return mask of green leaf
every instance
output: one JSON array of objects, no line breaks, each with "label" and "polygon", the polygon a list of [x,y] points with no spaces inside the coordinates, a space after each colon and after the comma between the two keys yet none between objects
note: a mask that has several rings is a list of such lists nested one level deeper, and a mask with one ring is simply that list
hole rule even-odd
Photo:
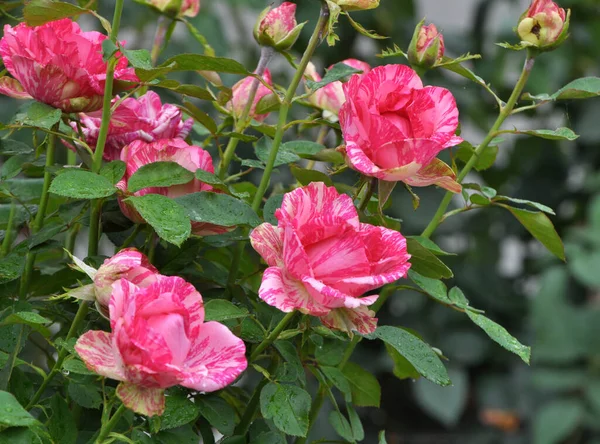
[{"label": "green leaf", "polygon": [[446,369],[435,351],[427,344],[412,334],[403,329],[390,326],[382,326],[377,328],[374,332],[366,336],[367,339],[380,339],[393,347],[412,364],[421,375],[432,382],[443,386],[451,383]]},{"label": "green leaf", "polygon": [[208,184],[212,185],[220,189],[226,189],[226,186],[221,179],[214,174],[207,171],[201,169],[197,169],[195,173],[195,177],[202,182]]},{"label": "green leaf", "polygon": [[[491,168],[495,162],[499,150],[498,146],[493,145],[491,146],[487,146],[479,156],[474,166],[477,171],[482,171]],[[458,158],[466,164],[474,154],[475,156],[475,148],[468,142],[464,141],[458,146],[458,150],[456,152]]]},{"label": "green leaf", "polygon": [[115,184],[120,181],[123,177],[126,171],[126,163],[120,160],[115,160],[103,165],[98,174],[106,178],[113,184]]},{"label": "green leaf", "polygon": [[343,374],[351,385],[352,401],[355,406],[370,407],[379,407],[381,396],[381,388],[375,376],[358,365],[351,362],[347,362],[343,369]]},{"label": "green leaf", "polygon": [[50,403],[50,410],[52,414],[47,425],[49,433],[55,442],[63,444],[75,444],[78,432],[77,425],[66,401],[57,393],[52,396]]},{"label": "green leaf", "polygon": [[292,342],[283,340],[276,340],[273,344],[277,350],[281,355],[286,362],[293,371],[296,377],[294,380],[298,379],[304,383],[306,382],[305,373],[303,365],[301,360],[298,354],[298,351]]},{"label": "green leaf", "polygon": [[184,105],[180,107],[191,116],[199,123],[207,129],[213,135],[217,133],[218,129],[216,124],[212,118],[206,113],[198,108],[194,105],[188,101],[184,101]]},{"label": "green leaf", "polygon": [[165,410],[163,414],[160,418],[160,430],[166,430],[176,428],[192,422],[196,420],[200,413],[200,409],[189,399],[183,393],[166,396]]},{"label": "green leaf", "polygon": [[98,409],[103,404],[103,400],[96,386],[88,383],[78,383],[73,380],[70,380],[68,386],[68,394],[77,404],[83,407],[92,409]]},{"label": "green leaf", "polygon": [[354,68],[341,62],[337,63],[328,70],[322,80],[318,82],[311,80],[306,80],[306,85],[310,90],[315,91],[329,84],[337,81],[341,81],[354,74],[363,72],[361,70]]},{"label": "green leaf", "polygon": [[196,85],[186,84],[181,84],[174,80],[164,80],[151,86],[156,87],[168,89],[176,93],[196,98],[202,100],[206,100],[211,101],[215,100],[214,96],[206,89]]},{"label": "green leaf", "polygon": [[352,388],[349,381],[346,377],[343,372],[336,367],[328,366],[321,366],[320,369],[328,380],[342,393],[347,401],[351,400],[352,394]]},{"label": "green leaf", "polygon": [[453,304],[463,308],[467,307],[469,305],[469,301],[468,300],[460,288],[456,287],[453,287],[448,294],[449,297]]},{"label": "green leaf", "polygon": [[480,314],[467,310],[466,312],[469,318],[477,325],[484,330],[489,337],[507,350],[517,355],[525,362],[529,365],[531,353],[531,348],[522,344],[515,338],[503,327],[484,316]]},{"label": "green leaf", "polygon": [[204,307],[205,311],[205,321],[216,321],[221,322],[227,320],[243,318],[249,315],[248,310],[244,307],[237,306],[227,300],[219,299],[212,299],[205,303]]},{"label": "green leaf", "polygon": [[584,78],[576,79],[565,86],[552,95],[544,94],[533,96],[527,94],[523,95],[525,99],[541,100],[545,101],[552,100],[560,100],[583,99],[596,97],[600,96],[600,77],[586,77]]},{"label": "green leaf", "polygon": [[399,353],[395,348],[390,345],[386,343],[385,346],[388,353],[394,363],[393,373],[397,378],[402,379],[413,379],[415,380],[420,378],[420,374],[410,362]]},{"label": "green leaf", "polygon": [[334,410],[330,412],[329,417],[329,421],[332,426],[338,435],[346,440],[346,441],[355,442],[351,426],[349,422],[344,415],[339,412]]},{"label": "green leaf", "polygon": [[135,172],[128,180],[128,191],[134,193],[145,188],[152,187],[168,187],[174,185],[186,184],[194,178],[194,172],[188,170],[175,162],[165,162],[161,161],[144,165]]},{"label": "green leaf", "polygon": [[211,71],[234,74],[247,75],[251,75],[244,66],[235,60],[226,58],[214,57],[196,54],[179,54],[168,59],[159,67],[168,67],[170,71]]},{"label": "green leaf", "polygon": [[272,383],[268,383],[262,390],[260,396],[260,405],[262,415],[267,419],[271,419],[278,429],[289,435],[305,437],[308,431],[309,419],[309,413],[311,406],[311,397],[306,391],[296,386]]},{"label": "green leaf", "polygon": [[472,194],[469,199],[473,204],[478,205],[485,206],[489,206],[491,203],[489,199],[481,195],[477,194]]},{"label": "green leaf", "polygon": [[78,15],[86,12],[87,14],[88,10],[72,4],[68,3],[49,0],[32,0],[25,3],[24,11],[23,12],[26,23],[31,26],[39,26],[49,22]]},{"label": "green leaf", "polygon": [[379,438],[378,444],[387,444],[387,443],[385,435],[385,430],[379,432],[379,434],[378,438]]},{"label": "green leaf", "polygon": [[69,169],[53,179],[49,192],[66,197],[82,199],[96,199],[110,196],[117,191],[115,187],[111,181],[105,177],[91,172],[79,169]]},{"label": "green leaf", "polygon": [[159,237],[172,244],[179,246],[190,236],[191,230],[190,220],[184,208],[176,202],[165,196],[154,194],[150,194],[142,196],[132,196],[125,201],[132,204],[144,220],[154,228]]},{"label": "green leaf", "polygon": [[301,157],[311,157],[321,152],[326,149],[323,145],[315,142],[304,140],[296,140],[294,141],[287,142],[280,146],[284,151],[291,152],[296,154]]},{"label": "green leaf", "polygon": [[[149,51],[145,49],[130,50],[122,47],[120,49],[122,54],[127,58],[130,63],[134,68],[146,69],[152,69],[151,55]],[[156,84],[152,86],[157,86]]]},{"label": "green leaf", "polygon": [[352,430],[353,436],[356,441],[361,441],[365,438],[364,431],[360,418],[354,408],[349,404],[347,406],[349,421],[350,419],[350,425]]},{"label": "green leaf", "polygon": [[440,280],[429,278],[421,275],[414,270],[410,269],[408,273],[409,278],[418,286],[424,291],[435,299],[447,304],[450,303],[447,294],[447,288],[445,284]]},{"label": "green leaf", "polygon": [[0,285],[17,279],[21,276],[25,262],[25,255],[20,251],[13,251],[8,255],[0,260]]},{"label": "green leaf", "polygon": [[543,212],[533,212],[526,210],[519,209],[502,204],[495,204],[510,211],[525,228],[553,254],[563,261],[565,260],[565,255],[564,246],[551,221]]},{"label": "green leaf", "polygon": [[453,277],[453,273],[445,264],[426,248],[421,245],[417,240],[411,239],[407,239],[407,250],[412,256],[410,260],[411,264],[412,264],[411,269],[423,276],[434,279],[449,278]]},{"label": "green leaf", "polygon": [[15,122],[21,124],[47,129],[51,129],[54,125],[60,121],[62,114],[61,110],[39,102],[32,102],[32,103],[23,107],[24,113],[20,113],[15,116]]},{"label": "green leaf", "polygon": [[418,405],[427,413],[448,427],[456,426],[466,406],[469,385],[466,373],[462,370],[454,370],[450,369],[450,374],[452,381],[452,386],[446,387],[441,387],[424,380],[417,381],[413,386],[414,390],[414,394]]},{"label": "green leaf", "polygon": [[291,165],[290,168],[292,175],[297,179],[299,183],[303,185],[307,185],[313,182],[322,182],[329,186],[334,186],[331,178],[322,172],[317,170],[312,170],[300,168],[295,165]]},{"label": "green leaf", "polygon": [[209,192],[201,192],[184,195],[175,199],[175,201],[184,207],[192,221],[210,223],[221,226],[227,227],[241,225],[247,225],[254,227],[260,224],[261,222],[257,215],[247,203],[241,200],[228,195]]},{"label": "green leaf", "polygon": [[456,255],[453,253],[449,253],[441,249],[439,246],[429,239],[422,236],[407,236],[407,239],[412,239],[418,242],[424,247],[433,253],[437,255],[445,256],[450,255]]},{"label": "green leaf", "polygon": [[7,325],[20,324],[27,325],[44,336],[45,337],[49,337],[52,333],[43,325],[52,323],[52,321],[46,318],[45,318],[34,312],[19,312],[8,315],[0,324],[0,326]]},{"label": "green leaf", "polygon": [[64,361],[62,366],[63,370],[68,371],[66,372],[85,375],[95,375],[96,373],[88,369],[83,362],[83,361],[77,358],[69,358]]},{"label": "green leaf", "polygon": [[578,427],[584,419],[585,411],[584,405],[577,399],[560,399],[544,405],[535,416],[533,424],[533,444],[559,444],[569,437]]},{"label": "green leaf", "polygon": [[[269,158],[272,145],[272,141],[266,137],[262,137],[255,145],[255,152],[258,159],[265,164],[266,164]],[[276,167],[286,164],[295,162],[301,159],[299,156],[293,152],[287,151],[281,147],[278,151],[274,165]]]},{"label": "green leaf", "polygon": [[274,194],[269,197],[266,202],[263,208],[263,216],[265,221],[273,225],[277,225],[278,221],[274,215],[276,210],[280,208],[281,206],[284,195],[282,194]]},{"label": "green leaf", "polygon": [[570,128],[562,127],[555,130],[511,130],[507,131],[513,134],[528,135],[550,140],[566,140],[573,141],[579,138],[579,135],[575,134]]},{"label": "green leaf", "polygon": [[197,398],[198,406],[201,415],[216,429],[221,433],[226,436],[232,435],[234,432],[236,421],[235,411],[224,399],[214,395],[206,395]]},{"label": "green leaf", "polygon": [[555,215],[555,213],[552,208],[537,202],[505,196],[498,195],[498,196],[493,197],[494,202],[501,201],[507,201],[511,202],[530,206],[548,214]]},{"label": "green leaf", "polygon": [[0,142],[0,155],[12,156],[13,155],[19,155],[33,153],[34,149],[28,145],[22,142],[14,140],[8,139],[2,139]]},{"label": "green leaf", "polygon": [[20,427],[18,426],[26,427],[37,426],[41,424],[23,408],[12,394],[5,391],[0,391],[0,404],[3,408],[0,408],[0,425],[7,427]]}]

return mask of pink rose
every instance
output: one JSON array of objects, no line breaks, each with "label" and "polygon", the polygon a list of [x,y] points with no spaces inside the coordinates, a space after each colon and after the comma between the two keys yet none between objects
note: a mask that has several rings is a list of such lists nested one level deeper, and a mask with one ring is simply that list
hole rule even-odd
[{"label": "pink rose", "polygon": [[439,152],[462,142],[455,134],[458,124],[458,110],[453,96],[447,89],[436,87],[424,87],[419,77],[411,68],[401,65],[387,65],[375,68],[369,73],[361,76],[355,75],[343,87],[347,99],[340,111],[340,123],[346,144],[347,161],[352,167],[365,175],[388,181],[401,181],[414,186],[438,185],[455,192],[460,192],[461,186],[454,181],[455,176],[451,168],[435,157]]},{"label": "pink rose", "polygon": [[567,15],[566,11],[551,0],[533,0],[529,9],[522,17],[517,29],[517,32],[522,41],[528,42],[534,46],[542,48],[551,46],[558,42],[567,24]]},{"label": "pink rose", "polygon": [[[157,93],[150,91],[137,99],[132,97],[124,99],[111,116],[108,135],[103,156],[106,161],[119,160],[122,148],[135,140],[141,140],[151,142],[161,139],[173,139],[178,138],[185,139],[189,133],[193,124],[193,118],[182,122],[182,111],[174,105],[167,104],[163,105]],[[101,123],[101,110],[87,114],[80,114],[80,120],[86,143],[91,147],[95,149]],[[77,123],[71,123],[72,128],[77,132]],[[119,100],[118,96],[113,103]]]},{"label": "pink rose", "polygon": [[416,29],[408,51],[408,58],[411,64],[415,66],[420,66],[430,68],[436,65],[443,57],[445,52],[445,48],[443,35],[439,32],[434,24],[423,26],[422,22]]},{"label": "pink rose", "polygon": [[[315,106],[325,111],[326,117],[335,117],[336,121],[340,109],[346,100],[341,81],[335,81],[319,89],[309,97],[309,101]],[[363,71],[362,75],[370,72],[371,68],[368,63],[355,59],[347,59],[341,62],[356,69]],[[306,75],[314,81],[318,82],[322,80],[321,76],[317,72],[314,66],[310,63],[306,71]],[[329,71],[333,65],[328,68]]]},{"label": "pink rose", "polygon": [[[240,118],[248,101],[252,84],[255,79],[249,76],[241,80],[234,85],[231,92],[233,93],[231,101],[227,103],[227,108],[232,111],[236,118]],[[261,83],[260,82],[248,117],[257,121],[262,122],[269,114],[256,114],[256,108],[260,100],[267,95],[272,94],[271,90]],[[267,68],[262,77],[267,84],[272,85],[272,81],[270,72]]]},{"label": "pink rose", "polygon": [[296,4],[289,2],[283,2],[280,6],[273,8],[269,6],[262,12],[255,26],[254,32],[254,36],[258,43],[262,45],[274,47],[278,50],[286,50],[292,47],[296,41],[304,25],[304,24],[298,25],[295,17],[296,9]]},{"label": "pink rose", "polygon": [[202,297],[193,286],[181,278],[158,275],[156,281],[144,289],[124,279],[114,282],[110,303],[110,323],[112,332],[88,331],[78,339],[75,348],[89,369],[101,375],[121,382],[117,388],[117,395],[128,408],[145,415],[161,415],[165,405],[164,389],[176,385],[180,385],[202,392],[216,391],[232,383],[247,367],[244,343],[225,326],[216,322],[204,322],[204,311]]},{"label": "pink rose", "polygon": [[156,280],[159,271],[151,264],[146,256],[134,248],[128,248],[120,251],[112,257],[105,260],[93,277],[94,285],[95,297],[100,309],[103,314],[108,315],[108,310],[109,302],[112,292],[112,284],[116,281],[123,278],[140,287],[147,287]]},{"label": "pink rose", "polygon": [[[174,162],[194,173],[198,168],[214,174],[214,168],[210,154],[199,146],[189,145],[181,139],[163,139],[149,143],[137,140],[126,146],[121,152],[121,160],[126,163],[126,171],[124,177],[115,185],[128,196],[132,195],[126,193],[129,179],[138,169],[145,165],[155,162]],[[160,194],[170,198],[174,198],[191,193],[207,191],[215,191],[212,186],[194,178],[190,183],[165,187],[148,187],[133,193],[134,197],[149,194]],[[231,228],[218,226],[212,224],[199,222],[192,222],[192,232],[197,235],[204,236],[214,234],[221,234],[231,230]],[[144,223],[143,219],[136,210],[121,197],[119,197],[119,204],[124,215],[136,223]]]},{"label": "pink rose", "polygon": [[319,182],[295,190],[285,195],[281,207],[275,214],[278,220],[278,227],[265,222],[250,233],[252,245],[268,264],[259,291],[259,298],[285,312],[296,310],[319,317],[326,326],[348,332],[355,330],[363,334],[371,333],[376,327],[377,320],[367,307],[376,301],[377,295],[361,296],[366,292],[380,287],[404,276],[410,267],[405,238],[399,232],[381,227],[361,223],[351,198]]},{"label": "pink rose", "polygon": [[[0,93],[16,98],[23,99],[32,98],[67,112],[97,111],[102,105],[105,84],[107,64],[102,60],[102,42],[108,37],[97,32],[82,32],[78,24],[67,18],[35,27],[30,27],[22,23],[13,28],[9,25],[4,26],[4,36],[0,41],[0,54],[6,68],[13,78],[6,76],[0,78]],[[128,60],[122,57],[118,61],[115,73],[115,80],[139,81],[133,69],[127,68]]]}]

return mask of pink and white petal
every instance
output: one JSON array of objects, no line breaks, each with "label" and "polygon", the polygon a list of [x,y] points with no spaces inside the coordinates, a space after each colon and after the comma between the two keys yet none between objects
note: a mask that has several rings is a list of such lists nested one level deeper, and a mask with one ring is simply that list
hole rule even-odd
[{"label": "pink and white petal", "polygon": [[6,76],[2,76],[4,77],[0,77],[0,93],[7,96],[18,99],[32,99],[32,97],[23,87],[19,81],[13,78]]},{"label": "pink and white petal", "polygon": [[247,367],[247,360],[245,355],[246,349],[243,341],[237,337],[224,325],[214,321],[203,324],[198,335],[194,337],[194,341],[185,364],[185,370],[187,376],[180,385],[203,392],[212,392],[221,389],[234,382]]},{"label": "pink and white petal", "polygon": [[126,407],[137,413],[147,416],[159,416],[163,414],[165,407],[165,398],[164,389],[160,388],[148,388],[139,386],[124,382],[117,386],[116,394]]},{"label": "pink and white petal", "polygon": [[156,283],[152,285],[160,295],[169,294],[177,295],[177,296],[186,309],[189,316],[189,328],[191,333],[195,329],[200,327],[204,321],[205,314],[202,296],[193,285],[182,278],[177,276],[168,276],[158,275]]},{"label": "pink and white petal", "polygon": [[351,296],[335,288],[313,278],[307,277],[303,279],[303,283],[313,299],[324,306],[330,309],[335,309],[344,307],[352,309],[365,305],[372,305],[377,299],[379,295],[374,295],[362,298]]},{"label": "pink and white petal", "polygon": [[354,330],[363,335],[372,333],[377,327],[378,318],[375,318],[375,312],[369,309],[365,306],[361,306],[354,309],[340,308],[333,310],[327,315],[320,318],[322,323],[326,326],[330,328],[343,331],[351,335]]},{"label": "pink and white petal", "polygon": [[367,176],[381,178],[385,177],[385,171],[377,166],[373,162],[355,142],[346,139],[346,151],[347,161],[351,167]]},{"label": "pink and white petal", "polygon": [[236,228],[235,226],[227,227],[220,226],[208,223],[200,222],[192,222],[191,226],[192,228],[192,234],[196,236],[207,236],[224,234],[234,230]]},{"label": "pink and white petal", "polygon": [[253,230],[250,235],[250,240],[253,248],[256,250],[269,266],[281,266],[283,262],[283,230],[268,223],[263,223]]},{"label": "pink and white petal", "polygon": [[447,148],[452,147],[458,145],[464,141],[464,139],[458,136],[452,136],[448,141],[443,144],[444,148]]},{"label": "pink and white petal", "polygon": [[420,170],[413,176],[404,180],[408,185],[420,187],[432,185],[436,185],[455,193],[460,193],[462,190],[462,186],[456,180],[456,175],[452,168],[439,159],[435,158],[432,162]]},{"label": "pink and white petal", "polygon": [[[285,225],[283,232],[283,263],[286,270],[292,277],[299,279],[303,276],[308,275],[312,275],[312,271],[309,260],[302,243],[299,237],[300,233],[294,229],[291,225]],[[310,233],[314,233],[315,230],[310,230]]]},{"label": "pink and white petal", "polygon": [[429,86],[422,89],[422,91],[429,95],[435,105],[434,110],[429,117],[430,117],[435,124],[434,133],[442,135],[446,139],[454,135],[459,124],[459,113],[455,99],[451,92],[445,88]]},{"label": "pink and white petal", "polygon": [[422,165],[418,163],[413,162],[411,163],[400,167],[383,170],[377,176],[379,179],[391,182],[404,181],[409,178],[415,175],[422,167]]},{"label": "pink and white petal", "polygon": [[75,349],[88,368],[98,374],[109,378],[125,382],[126,378],[124,368],[118,350],[114,347],[111,335],[103,331],[94,331],[90,330],[83,334],[77,341],[75,345]]},{"label": "pink and white petal", "polygon": [[319,316],[328,313],[329,309],[313,299],[304,286],[300,281],[287,277],[285,273],[278,267],[270,267],[265,270],[259,292],[259,297],[268,304],[288,313],[297,310],[309,315]]}]

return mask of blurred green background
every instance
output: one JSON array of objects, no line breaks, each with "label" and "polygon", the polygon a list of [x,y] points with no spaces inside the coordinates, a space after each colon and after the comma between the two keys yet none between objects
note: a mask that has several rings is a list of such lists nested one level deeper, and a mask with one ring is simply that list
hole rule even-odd
[{"label": "blurred green background", "polygon": [[[463,315],[429,301],[422,295],[405,291],[392,296],[380,316],[380,323],[415,328],[427,342],[444,351],[454,385],[444,389],[425,381],[400,380],[393,375],[393,363],[380,343],[361,344],[352,359],[376,374],[382,386],[382,403],[379,409],[359,409],[367,434],[366,443],[377,443],[377,432],[386,429],[388,444],[554,444],[600,444],[600,196],[600,99],[551,104],[507,122],[505,128],[546,129],[568,126],[581,136],[575,143],[509,136],[501,143],[498,158],[492,169],[468,176],[467,181],[485,184],[508,196],[538,201],[555,209],[557,216],[552,219],[566,244],[568,263],[552,258],[506,211],[490,208],[457,215],[441,225],[434,237],[443,249],[457,254],[444,259],[456,275],[453,284],[461,287],[474,306],[486,310],[488,316],[504,326],[521,341],[534,347],[531,367],[493,343]],[[352,15],[367,28],[390,37],[386,40],[370,40],[357,34],[343,18],[338,27],[340,42],[333,48],[321,45],[314,63],[321,69],[351,56],[374,64],[405,63],[403,58],[381,60],[374,56],[395,43],[406,49],[416,23],[425,16],[443,31],[448,55],[455,56],[468,52],[482,54],[482,59],[469,65],[506,100],[517,77],[525,54],[504,50],[493,43],[517,40],[512,29],[530,2],[505,0],[382,0],[379,9]],[[600,2],[596,0],[562,0],[559,5],[572,9],[571,38],[557,51],[540,56],[526,90],[531,93],[551,93],[575,78],[600,74]],[[250,34],[257,14],[270,0],[202,0],[201,13],[192,21],[219,55],[235,58],[254,68],[259,51]],[[437,71],[426,74],[425,83],[449,87],[456,97],[461,114],[462,135],[474,145],[482,140],[498,113],[493,99],[480,87],[450,73]],[[405,235],[419,234],[430,219],[444,194],[440,189],[418,189],[422,206],[414,212],[409,196],[397,189],[390,214],[403,220],[402,231]],[[126,4],[121,37],[130,48],[150,48],[158,15],[132,1]],[[202,50],[183,27],[178,27],[164,56]],[[319,4],[318,0],[297,0],[299,21],[315,22]],[[289,65],[277,57],[270,66],[276,82],[286,85],[290,76]],[[325,408],[311,437],[338,439],[329,425]],[[0,121],[8,121],[14,113],[16,103],[0,96]],[[112,1],[99,1],[99,11],[109,18],[112,13]],[[312,29],[309,23],[296,47],[304,47]],[[87,16],[80,21],[87,30],[97,24]],[[293,182],[283,168],[275,180]],[[346,178],[351,184],[357,177],[350,173]],[[337,141],[330,137],[328,145],[335,148]],[[222,77],[229,86],[235,78]],[[163,96],[168,100],[179,100],[174,96]],[[190,74],[189,82],[199,79]]]}]

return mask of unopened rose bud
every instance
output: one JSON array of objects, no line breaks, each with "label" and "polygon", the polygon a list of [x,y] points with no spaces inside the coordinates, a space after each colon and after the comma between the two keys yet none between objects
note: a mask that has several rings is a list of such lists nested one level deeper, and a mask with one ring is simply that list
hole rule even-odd
[{"label": "unopened rose bud", "polygon": [[198,14],[200,7],[200,0],[136,0],[140,3],[143,3],[151,5],[161,13],[173,18],[185,16],[190,17],[194,17]]},{"label": "unopened rose bud", "polygon": [[365,10],[374,9],[379,6],[380,0],[333,0],[333,3],[337,4],[342,10],[347,11]]},{"label": "unopened rose bud", "polygon": [[[234,116],[239,119],[242,115],[247,103],[248,103],[250,94],[255,78],[251,76],[248,76],[235,84],[232,89],[232,93],[233,95],[231,101],[226,105],[227,109],[231,110]],[[270,89],[260,82],[259,84],[250,110],[249,117],[262,122],[269,114],[257,114],[256,109],[258,104],[262,98],[272,93]],[[272,85],[270,70],[266,69],[262,77],[267,84]]]},{"label": "unopened rose bud", "polygon": [[517,32],[522,41],[540,49],[548,50],[552,49],[562,42],[567,36],[569,21],[569,15],[564,9],[559,7],[556,3],[550,0],[534,0],[531,5],[528,11],[524,13],[517,28]]},{"label": "unopened rose bud", "polygon": [[424,26],[423,21],[416,26],[408,51],[408,59],[413,67],[432,68],[443,58],[445,49],[443,35],[439,32],[434,24]]},{"label": "unopened rose bud", "polygon": [[285,2],[275,8],[267,7],[261,14],[255,26],[254,32],[254,36],[258,43],[264,46],[269,46],[281,51],[291,48],[296,41],[305,23],[297,24],[295,16],[296,8],[296,4],[289,2]]}]

